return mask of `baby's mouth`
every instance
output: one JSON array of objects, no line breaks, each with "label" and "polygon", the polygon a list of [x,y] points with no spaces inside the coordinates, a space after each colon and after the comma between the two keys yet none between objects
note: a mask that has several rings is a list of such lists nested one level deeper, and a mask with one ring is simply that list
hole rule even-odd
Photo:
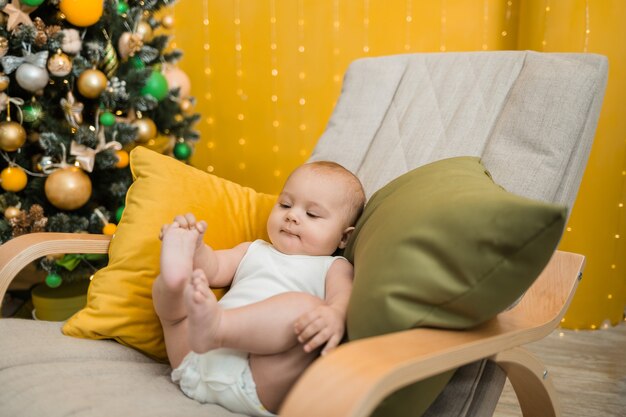
[{"label": "baby's mouth", "polygon": [[281,229],[281,232],[295,238],[299,238],[299,236],[297,234],[285,229]]}]

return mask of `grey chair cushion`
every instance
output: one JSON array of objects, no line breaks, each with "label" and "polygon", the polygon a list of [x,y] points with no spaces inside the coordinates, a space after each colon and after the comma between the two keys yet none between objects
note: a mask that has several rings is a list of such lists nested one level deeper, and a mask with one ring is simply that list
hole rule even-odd
[{"label": "grey chair cushion", "polygon": [[393,179],[416,167],[445,158],[457,156],[480,156],[497,183],[509,191],[528,197],[572,206],[577,192],[592,141],[606,81],[607,58],[591,54],[552,54],[527,51],[487,52],[416,54],[356,60],[345,75],[342,93],[327,128],[309,160],[334,160],[359,175],[369,196]]},{"label": "grey chair cushion", "polygon": [[423,415],[422,417],[440,417],[444,416],[469,417],[491,416],[494,412],[506,378],[505,372],[493,362],[488,360],[482,360],[462,367],[457,370],[445,389]]},{"label": "grey chair cushion", "polygon": [[[595,54],[540,53],[529,51],[502,51],[496,52],[440,53],[413,54],[356,60],[349,68],[345,77],[341,96],[326,129],[309,161],[330,160],[343,164],[361,179],[368,197],[392,180],[412,169],[445,158],[459,156],[479,156],[497,183],[509,191],[527,197],[572,207],[580,184],[593,139],[607,79],[607,58]],[[498,368],[486,367],[478,363],[466,366],[477,373],[469,382],[464,371],[455,375],[427,416],[476,416],[491,415],[504,384],[504,373]],[[485,368],[492,371],[483,375]]]},{"label": "grey chair cushion", "polygon": [[0,414],[15,417],[27,417],[38,416],[57,417],[75,415],[95,417],[127,416],[142,417],[191,417],[195,416],[228,417],[240,416],[215,405],[201,404],[186,397],[170,379],[171,367],[151,360],[138,352],[112,341],[98,341],[74,338],[63,335],[60,330],[60,323],[15,319],[1,319],[0,324],[0,380]]}]

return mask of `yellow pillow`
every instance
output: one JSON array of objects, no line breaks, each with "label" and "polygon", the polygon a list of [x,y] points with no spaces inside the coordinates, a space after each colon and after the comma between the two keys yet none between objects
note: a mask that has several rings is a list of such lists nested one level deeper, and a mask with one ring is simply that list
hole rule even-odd
[{"label": "yellow pillow", "polygon": [[96,273],[89,287],[86,307],[70,318],[63,327],[63,334],[90,339],[112,339],[141,351],[155,359],[165,361],[167,357],[160,323],[153,308],[151,290],[153,282],[159,272],[160,241],[158,237],[162,224],[171,222],[176,214],[190,212],[209,223],[204,241],[216,249],[229,248],[241,242],[267,238],[266,221],[275,202],[276,196],[261,193],[196,169],[171,158],[138,146],[131,153],[131,169],[135,180],[128,191],[125,210],[109,249],[109,265]]}]

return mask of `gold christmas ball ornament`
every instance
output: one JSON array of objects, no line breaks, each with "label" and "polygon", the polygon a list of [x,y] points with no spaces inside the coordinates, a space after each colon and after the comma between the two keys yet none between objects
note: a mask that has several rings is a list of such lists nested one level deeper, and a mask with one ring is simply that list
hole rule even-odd
[{"label": "gold christmas ball ornament", "polygon": [[0,172],[0,187],[6,191],[14,192],[18,192],[22,190],[26,187],[28,179],[27,180],[27,175],[23,169],[18,166],[9,166]]},{"label": "gold christmas ball ornament", "polygon": [[80,94],[87,98],[92,99],[98,98],[105,89],[108,81],[106,75],[102,72],[96,69],[89,69],[82,72],[78,78],[77,85]]},{"label": "gold christmas ball ornament", "polygon": [[10,82],[10,78],[6,75],[4,73],[0,73],[0,92],[5,91],[8,87]]},{"label": "gold christmas ball ornament", "polygon": [[145,118],[137,119],[132,123],[137,129],[137,136],[135,140],[140,143],[144,143],[157,136],[157,128],[154,122],[149,118]]},{"label": "gold christmas ball ornament", "polygon": [[137,34],[138,34],[143,42],[150,42],[153,38],[153,32],[152,28],[150,24],[144,21],[140,21],[137,26],[135,32]]},{"label": "gold christmas ball ornament", "polygon": [[22,147],[26,139],[26,132],[22,125],[14,121],[4,121],[0,123],[0,149],[7,152],[13,152]]},{"label": "gold christmas ball ornament", "polygon": [[8,220],[9,220],[16,217],[20,214],[20,209],[16,207],[12,206],[10,206],[6,208],[4,212],[4,217]]},{"label": "gold christmas ball ornament", "polygon": [[50,73],[54,76],[59,77],[63,77],[67,75],[71,72],[72,68],[72,62],[68,56],[64,52],[59,51],[51,56],[47,63],[47,68]]},{"label": "gold christmas ball ornament", "polygon": [[92,190],[92,186],[90,178],[79,167],[73,166],[69,166],[55,171],[47,177],[44,188],[46,197],[51,204],[60,209],[69,211],[77,209],[81,207],[89,200]]},{"label": "gold christmas ball ornament", "polygon": [[164,15],[161,20],[161,24],[164,28],[169,29],[173,28],[175,21],[173,15]]},{"label": "gold christmas ball ornament", "polygon": [[0,36],[0,57],[2,57],[6,55],[9,49],[9,42],[7,38],[3,36]]}]

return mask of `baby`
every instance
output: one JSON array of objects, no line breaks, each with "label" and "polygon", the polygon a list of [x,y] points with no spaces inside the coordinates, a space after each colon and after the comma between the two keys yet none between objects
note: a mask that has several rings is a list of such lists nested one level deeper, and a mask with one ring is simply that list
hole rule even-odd
[{"label": "baby", "polygon": [[[361,183],[355,176],[340,165],[330,162],[315,162],[300,166],[288,178],[268,219],[267,229],[271,244],[260,240],[240,244],[229,250],[214,250],[202,242],[207,225],[190,214],[177,216],[173,223],[162,227],[161,272],[153,286],[154,306],[162,324],[169,361],[173,369],[172,378],[188,396],[202,402],[217,403],[234,412],[258,416],[270,416],[277,412],[291,386],[318,354],[324,354],[338,345],[344,335],[346,310],[352,287],[353,267],[345,258],[332,256],[337,250],[345,247],[364,205],[365,197]],[[232,287],[218,303],[210,288]]]}]

